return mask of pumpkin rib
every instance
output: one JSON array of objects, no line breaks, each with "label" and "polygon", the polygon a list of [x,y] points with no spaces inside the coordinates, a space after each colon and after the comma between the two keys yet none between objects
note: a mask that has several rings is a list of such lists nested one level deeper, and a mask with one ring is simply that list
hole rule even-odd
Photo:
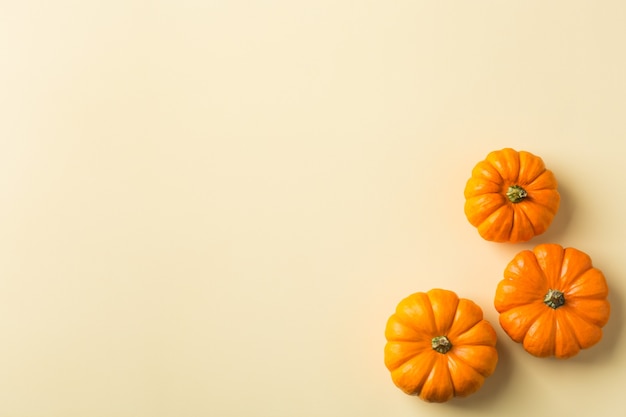
[{"label": "pumpkin rib", "polygon": [[566,297],[587,298],[595,299],[598,298],[606,298],[609,292],[605,277],[602,272],[595,268],[591,268],[579,276],[576,281],[570,284],[565,292]]},{"label": "pumpkin rib", "polygon": [[564,288],[569,288],[576,283],[581,276],[593,268],[590,257],[586,254],[573,248],[566,248],[563,254],[561,270],[561,275],[559,279],[559,284]]},{"label": "pumpkin rib", "polygon": [[396,311],[389,319],[393,318],[399,323],[405,327],[414,331],[415,331],[419,330],[414,326],[414,322],[409,319],[405,314],[400,314]]},{"label": "pumpkin rib", "polygon": [[[462,357],[456,354],[455,354],[453,350],[449,356],[450,358],[454,358],[457,362],[462,364],[466,366],[467,368],[471,369],[477,374],[483,377],[484,378],[488,377],[490,374],[484,375],[480,371],[480,370],[475,368],[471,363]],[[484,346],[491,347],[493,346],[483,345],[473,345],[475,346]],[[463,345],[471,349],[472,345]],[[484,369],[483,372],[487,372]]]},{"label": "pumpkin rib", "polygon": [[396,386],[403,390],[406,393],[412,395],[420,393],[424,384],[430,373],[431,368],[436,359],[435,352],[431,351],[420,354],[405,362],[391,371],[392,380]]},{"label": "pumpkin rib", "polygon": [[455,396],[464,397],[477,391],[484,383],[485,377],[461,359],[453,354],[448,355],[448,366],[450,370],[451,379]]},{"label": "pumpkin rib", "polygon": [[576,298],[566,302],[568,303],[561,308],[570,313],[578,315],[582,319],[591,324],[602,327],[608,322],[610,315],[610,303],[605,299],[585,299]]},{"label": "pumpkin rib", "polygon": [[491,375],[495,370],[498,360],[498,354],[495,346],[481,345],[463,345],[452,349],[450,352],[454,357],[463,362],[485,378]]},{"label": "pumpkin rib", "polygon": [[496,291],[496,298],[494,302],[495,309],[500,312],[524,305],[528,305],[538,301],[542,300],[548,290],[547,286],[539,286],[530,288],[522,282],[507,280],[503,280],[498,283]]},{"label": "pumpkin rib", "polygon": [[502,184],[504,181],[500,173],[490,162],[484,160],[475,165],[475,166],[472,170],[472,177],[479,178],[492,182],[496,184]]},{"label": "pumpkin rib", "polygon": [[487,179],[480,178],[476,178],[472,177],[468,181],[465,188],[464,195],[466,199],[477,196],[487,194],[499,194],[502,187],[502,183],[497,183]]},{"label": "pumpkin rib", "polygon": [[521,186],[525,187],[529,184],[533,182],[541,174],[546,171],[545,165],[542,159],[528,152],[524,151],[519,151],[520,164],[520,168],[519,181]]},{"label": "pumpkin rib", "polygon": [[556,330],[555,315],[555,310],[548,307],[547,309],[542,312],[528,329],[522,342],[523,346],[527,351],[535,356],[541,357],[545,357],[554,355],[555,349]]},{"label": "pumpkin rib", "polygon": [[424,343],[420,341],[413,342],[399,341],[389,341],[385,346],[385,364],[388,369],[396,369],[413,358],[423,354],[432,350],[430,343]]},{"label": "pumpkin rib", "polygon": [[429,375],[422,386],[419,396],[423,399],[430,402],[444,402],[452,398],[454,394],[451,375],[447,363],[447,359],[446,355],[438,355],[433,364]]},{"label": "pumpkin rib", "polygon": [[507,264],[503,273],[505,279],[526,280],[528,279],[528,275],[532,275],[532,277],[541,276],[543,272],[533,251],[528,249],[518,252]]},{"label": "pumpkin rib", "polygon": [[411,321],[408,317],[402,315],[397,313],[396,312],[393,316],[396,321],[396,322],[400,324],[406,328],[411,330],[413,332],[418,334],[422,333],[426,330],[425,329],[421,329],[417,327],[416,326],[416,322]]},{"label": "pumpkin rib", "polygon": [[[575,308],[565,308],[561,310],[561,315],[564,321],[566,321],[569,326],[572,336],[576,339],[576,343],[578,343],[578,346],[581,346],[581,342],[574,329],[576,327],[574,323],[572,323],[573,320],[582,321],[594,327],[594,324],[578,314]],[[563,311],[566,313],[568,314],[564,314]]]},{"label": "pumpkin rib", "polygon": [[512,237],[519,234],[515,232],[517,225],[515,213],[516,211],[515,205],[511,205],[509,206],[510,218],[510,223],[509,230],[507,234],[507,240],[510,241],[514,240]]},{"label": "pumpkin rib", "polygon": [[450,336],[450,340],[453,346],[459,345],[466,346],[464,345],[481,346],[495,346],[497,336],[490,323],[485,320],[482,320],[470,328],[456,337]]},{"label": "pumpkin rib", "polygon": [[[428,296],[424,293],[416,293],[407,297],[398,304],[395,314],[406,323],[410,323],[418,331],[430,334],[435,333],[436,325],[434,315]],[[416,316],[420,316],[422,320],[416,321],[411,319]]]},{"label": "pumpkin rib", "polygon": [[532,207],[537,210],[539,208],[545,212],[544,214],[554,217],[558,211],[560,203],[560,196],[556,190],[530,190],[528,198],[521,203],[525,206],[528,206],[532,204],[539,207]]},{"label": "pumpkin rib", "polygon": [[480,226],[483,223],[496,211],[503,207],[506,203],[503,196],[498,193],[485,193],[468,198],[465,205],[465,213],[470,223],[476,227]]},{"label": "pumpkin rib", "polygon": [[460,299],[457,305],[455,316],[449,330],[448,335],[449,339],[455,339],[460,337],[483,320],[483,313],[479,306],[467,299]]},{"label": "pumpkin rib", "polygon": [[[556,210],[540,200],[535,198],[535,196],[531,196],[524,201],[519,204],[521,209],[522,207],[525,213],[529,219],[535,219],[534,223],[538,224],[551,223],[557,212]],[[533,211],[540,212],[533,218]]]},{"label": "pumpkin rib", "polygon": [[[573,308],[570,305],[570,308],[565,310],[570,316],[576,316],[576,318],[581,320],[592,326],[596,326],[597,325],[583,315],[579,309]],[[566,305],[562,306],[565,307]]]},{"label": "pumpkin rib", "polygon": [[395,314],[388,319],[385,329],[385,336],[389,341],[400,342],[410,342],[420,338],[423,333],[413,325],[404,321],[406,320]]},{"label": "pumpkin rib", "polygon": [[517,183],[519,176],[520,164],[518,152],[510,148],[506,148],[499,151],[496,151],[489,153],[486,159],[496,170],[500,175],[504,183],[510,182],[511,183]]},{"label": "pumpkin rib", "polygon": [[562,265],[564,253],[564,249],[560,245],[550,244],[541,244],[532,249],[537,259],[537,263],[543,271],[545,278],[549,287],[554,288],[558,285],[561,274]]},{"label": "pumpkin rib", "polygon": [[549,170],[545,170],[532,181],[528,183],[526,189],[534,192],[544,190],[555,190],[558,185],[556,178],[553,172]]},{"label": "pumpkin rib", "polygon": [[[435,352],[428,349],[417,353],[414,356],[403,361],[399,361],[395,367],[392,366],[394,362],[390,362],[389,371],[396,371],[401,368],[409,366],[412,368],[416,363],[413,362],[421,362],[426,361],[427,364],[430,361],[435,361]],[[421,364],[415,368],[421,369]]]},{"label": "pumpkin rib", "polygon": [[534,229],[525,211],[518,207],[517,204],[513,206],[513,219],[511,231],[511,241],[516,242],[526,241],[531,239],[534,235]]},{"label": "pumpkin rib", "polygon": [[532,207],[532,202],[527,202],[529,203],[521,207],[529,218],[529,219],[536,237],[542,234],[548,229],[554,218],[554,214],[548,212],[542,209],[541,210],[536,207]]},{"label": "pumpkin rib", "polygon": [[528,330],[542,313],[545,306],[542,301],[537,301],[531,304],[526,304],[511,308],[500,312],[499,320],[500,324],[504,331],[515,341],[521,343]]},{"label": "pumpkin rib", "polygon": [[570,323],[565,316],[566,315],[561,308],[556,310],[555,318],[556,320],[555,347],[555,351],[554,353],[557,358],[565,359],[576,355],[580,351],[580,347]]},{"label": "pumpkin rib", "polygon": [[498,242],[503,242],[509,240],[512,223],[512,218],[511,207],[505,204],[501,206],[487,217],[485,221],[477,227],[481,236],[488,238],[488,240],[492,240]]},{"label": "pumpkin rib", "polygon": [[434,289],[427,292],[427,296],[432,310],[435,323],[435,327],[436,335],[446,335],[450,330],[455,318],[459,300],[458,296],[454,292],[438,289]]},{"label": "pumpkin rib", "polygon": [[545,230],[545,220],[542,219],[542,217],[538,217],[536,208],[531,204],[525,201],[519,204],[519,209],[524,212],[529,221],[533,234],[534,235],[538,235],[542,234]]},{"label": "pumpkin rib", "polygon": [[564,294],[567,296],[565,297],[567,300],[569,295],[569,299],[574,298],[578,299],[595,300],[600,300],[608,296],[608,293],[600,293],[600,292],[592,294],[587,294],[581,295],[574,293],[568,293],[570,292]]},{"label": "pumpkin rib", "polygon": [[[569,323],[573,331],[575,337],[581,349],[584,349],[592,346],[601,340],[602,336],[602,328],[588,321],[577,313],[575,310],[570,310],[568,315],[564,316]],[[576,320],[576,324],[572,322]]]},{"label": "pumpkin rib", "polygon": [[504,272],[504,279],[510,279],[526,281],[531,278],[537,283],[541,281],[545,280],[544,273],[539,264],[533,251],[529,250],[523,250],[516,255],[508,264]]}]

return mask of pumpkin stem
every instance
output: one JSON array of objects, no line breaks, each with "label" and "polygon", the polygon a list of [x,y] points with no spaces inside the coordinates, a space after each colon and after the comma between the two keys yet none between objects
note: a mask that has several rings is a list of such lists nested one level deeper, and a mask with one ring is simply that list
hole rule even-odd
[{"label": "pumpkin stem", "polygon": [[434,337],[432,340],[432,346],[433,350],[443,354],[447,353],[452,347],[452,345],[449,340],[446,336],[437,336],[439,337]]},{"label": "pumpkin stem", "polygon": [[553,289],[549,289],[544,298],[544,303],[550,307],[556,309],[561,306],[565,304],[564,293],[558,290]]},{"label": "pumpkin stem", "polygon": [[518,203],[524,200],[528,195],[527,191],[520,186],[518,185],[513,185],[509,187],[506,193],[506,194],[509,200],[513,203]]}]

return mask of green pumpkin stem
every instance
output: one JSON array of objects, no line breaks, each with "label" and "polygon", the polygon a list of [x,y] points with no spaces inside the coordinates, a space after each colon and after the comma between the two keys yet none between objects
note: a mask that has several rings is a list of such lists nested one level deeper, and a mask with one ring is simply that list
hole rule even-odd
[{"label": "green pumpkin stem", "polygon": [[528,195],[527,191],[525,189],[518,185],[513,185],[509,187],[506,193],[506,194],[509,200],[513,203],[518,203],[524,200]]},{"label": "green pumpkin stem", "polygon": [[446,336],[437,336],[432,339],[432,346],[433,350],[443,354],[447,353],[452,347],[452,345],[449,340]]},{"label": "green pumpkin stem", "polygon": [[549,289],[544,298],[543,302],[551,308],[556,309],[561,306],[565,304],[564,293],[558,290],[553,289]]}]

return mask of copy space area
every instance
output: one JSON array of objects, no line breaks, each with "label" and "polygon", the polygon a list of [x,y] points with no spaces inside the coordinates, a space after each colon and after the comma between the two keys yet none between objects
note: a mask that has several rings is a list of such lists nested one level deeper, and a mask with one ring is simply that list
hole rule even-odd
[{"label": "copy space area", "polygon": [[[625,216],[626,3],[619,1],[396,1],[182,0],[42,1],[0,1],[0,416],[5,417],[287,417],[542,416],[623,415],[626,357],[623,323],[626,288],[624,257]],[[587,252],[608,281],[612,311],[601,342],[567,361],[533,358],[503,332],[493,303],[496,287],[508,262],[520,251],[548,241]],[[477,394],[443,404],[429,404],[396,389],[383,362],[385,323],[402,297],[440,287],[476,302],[497,331],[500,362]],[[540,155],[558,179],[562,205],[548,232],[524,244],[501,244],[484,241],[465,218],[463,190],[473,166],[490,152],[507,146]]]}]

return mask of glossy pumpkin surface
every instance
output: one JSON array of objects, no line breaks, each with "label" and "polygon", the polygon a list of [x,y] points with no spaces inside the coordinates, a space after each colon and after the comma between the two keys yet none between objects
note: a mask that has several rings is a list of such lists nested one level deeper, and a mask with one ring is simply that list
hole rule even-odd
[{"label": "glossy pumpkin surface", "polygon": [[385,332],[387,341],[384,351],[384,361],[396,386],[407,394],[416,395],[427,402],[444,402],[455,396],[464,397],[477,391],[483,384],[486,378],[494,372],[498,359],[496,347],[496,334],[490,323],[483,319],[483,313],[480,307],[468,299],[459,298],[454,292],[441,289],[434,289],[426,293],[420,292],[410,295],[399,303],[394,314],[388,320]]},{"label": "glossy pumpkin surface", "polygon": [[488,154],[485,160],[478,163],[473,169],[464,191],[466,201],[464,209],[467,218],[483,238],[490,241],[515,243],[527,241],[547,230],[558,210],[560,203],[560,195],[557,189],[557,182],[553,173],[546,168],[542,159],[528,152],[505,148]]},{"label": "glossy pumpkin surface", "polygon": [[588,255],[574,248],[564,248],[557,244],[541,244],[532,250],[526,250],[517,254],[504,270],[504,279],[498,284],[495,297],[495,307],[500,314],[499,321],[505,332],[515,341],[523,344],[524,349],[534,356],[541,357],[554,356],[558,358],[568,358],[574,356],[582,349],[589,348],[602,339],[602,327],[607,323],[610,313],[610,305],[607,299],[609,290],[603,273],[594,267]]}]

